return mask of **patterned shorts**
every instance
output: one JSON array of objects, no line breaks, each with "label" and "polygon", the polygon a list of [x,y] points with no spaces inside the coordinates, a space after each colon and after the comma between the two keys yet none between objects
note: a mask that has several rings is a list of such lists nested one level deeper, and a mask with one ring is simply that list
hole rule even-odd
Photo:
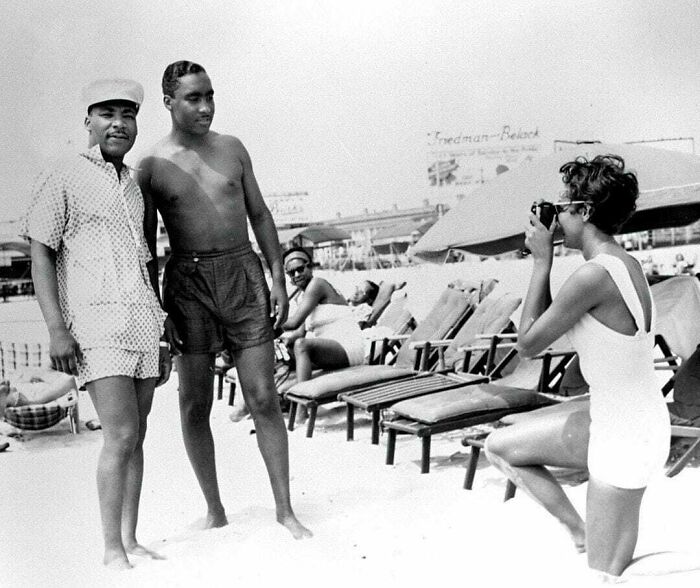
[{"label": "patterned shorts", "polygon": [[165,267],[163,288],[164,307],[174,322],[183,343],[182,348],[185,353],[217,353],[225,350],[232,351],[257,346],[274,339],[270,314],[270,295],[260,260],[250,244],[246,244],[226,251],[208,252],[173,252]]},{"label": "patterned shorts", "polygon": [[126,376],[139,379],[156,378],[159,374],[159,347],[155,344],[152,351],[145,352],[128,350],[116,348],[90,348],[82,350],[83,360],[78,362],[78,372],[77,381],[79,388],[83,388],[85,384],[102,378],[114,376]]}]

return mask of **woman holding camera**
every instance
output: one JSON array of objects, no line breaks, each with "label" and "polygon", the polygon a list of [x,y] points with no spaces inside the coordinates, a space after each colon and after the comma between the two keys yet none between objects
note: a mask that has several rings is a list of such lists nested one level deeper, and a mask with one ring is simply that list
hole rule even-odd
[{"label": "woman holding camera", "polygon": [[[654,330],[654,306],[640,262],[628,254],[612,237],[635,210],[638,188],[636,175],[625,171],[623,158],[609,154],[589,160],[580,157],[560,168],[566,188],[559,202],[553,204],[557,221],[546,227],[535,214],[531,215],[525,241],[533,256],[533,271],[521,318],[518,347],[523,356],[532,357],[567,333],[579,356],[581,370],[590,387],[590,402],[576,402],[535,413],[489,435],[485,450],[490,461],[567,527],[579,551],[587,551],[589,567],[609,580],[619,577],[632,560],[637,539],[640,505],[647,483],[662,470],[669,451],[670,431],[668,411],[656,381],[653,364]],[[571,275],[552,301],[550,290],[550,275],[553,258],[553,235],[556,226],[560,227],[567,247],[581,250],[586,262]],[[544,466],[587,468],[589,473],[585,524],[557,481]]]}]

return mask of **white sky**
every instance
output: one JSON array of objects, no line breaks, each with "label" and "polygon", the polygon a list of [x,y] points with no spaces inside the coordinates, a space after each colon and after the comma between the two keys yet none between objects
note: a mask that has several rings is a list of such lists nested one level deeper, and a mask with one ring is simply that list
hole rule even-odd
[{"label": "white sky", "polygon": [[215,131],[237,135],[249,149],[262,192],[309,191],[322,216],[418,205],[430,195],[426,170],[426,134],[434,130],[469,134],[492,132],[507,124],[514,128],[538,128],[548,143],[554,139],[598,139],[615,141],[692,136],[700,143],[700,3],[693,0],[655,1],[537,1],[517,0],[405,1],[363,0],[341,1],[282,0],[200,1],[26,0],[2,3],[0,11],[3,33],[0,42],[4,74],[0,89],[2,143],[0,149],[0,221],[20,216],[36,172],[59,153],[86,144],[78,92],[90,79],[115,75],[135,78],[145,86],[146,100],[139,116],[140,133],[129,163],[169,130],[169,116],[161,104],[160,79],[165,65],[180,58],[200,62],[211,76],[216,94]]}]

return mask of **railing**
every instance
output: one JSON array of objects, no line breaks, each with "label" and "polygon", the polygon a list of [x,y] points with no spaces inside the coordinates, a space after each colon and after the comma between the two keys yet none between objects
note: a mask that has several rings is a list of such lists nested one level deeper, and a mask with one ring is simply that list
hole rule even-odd
[{"label": "railing", "polygon": [[25,367],[41,367],[49,364],[50,360],[48,349],[48,345],[44,343],[28,343],[0,342],[0,378],[5,379],[7,372]]}]

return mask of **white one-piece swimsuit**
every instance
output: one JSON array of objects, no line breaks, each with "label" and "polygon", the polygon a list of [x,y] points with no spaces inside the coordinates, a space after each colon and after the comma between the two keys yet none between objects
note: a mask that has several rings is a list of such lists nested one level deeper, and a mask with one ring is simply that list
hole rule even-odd
[{"label": "white one-piece swimsuit", "polygon": [[365,355],[364,348],[364,340],[351,306],[332,304],[318,304],[305,319],[305,325],[307,332],[311,332],[315,338],[322,338],[335,340],[342,346],[346,353],[350,366],[363,364]]},{"label": "white one-piece swimsuit", "polygon": [[626,266],[622,260],[609,254],[599,254],[588,262],[604,267],[615,283],[637,325],[637,332],[633,335],[621,334],[604,325],[587,312],[569,332],[570,339],[579,356],[582,374],[590,386],[590,440],[588,452],[588,466],[591,477],[616,487],[630,489],[646,487],[650,479],[661,472],[668,456],[670,444],[670,420],[665,401],[656,380],[653,363],[655,311],[652,300],[651,331],[646,333],[642,306]]}]

